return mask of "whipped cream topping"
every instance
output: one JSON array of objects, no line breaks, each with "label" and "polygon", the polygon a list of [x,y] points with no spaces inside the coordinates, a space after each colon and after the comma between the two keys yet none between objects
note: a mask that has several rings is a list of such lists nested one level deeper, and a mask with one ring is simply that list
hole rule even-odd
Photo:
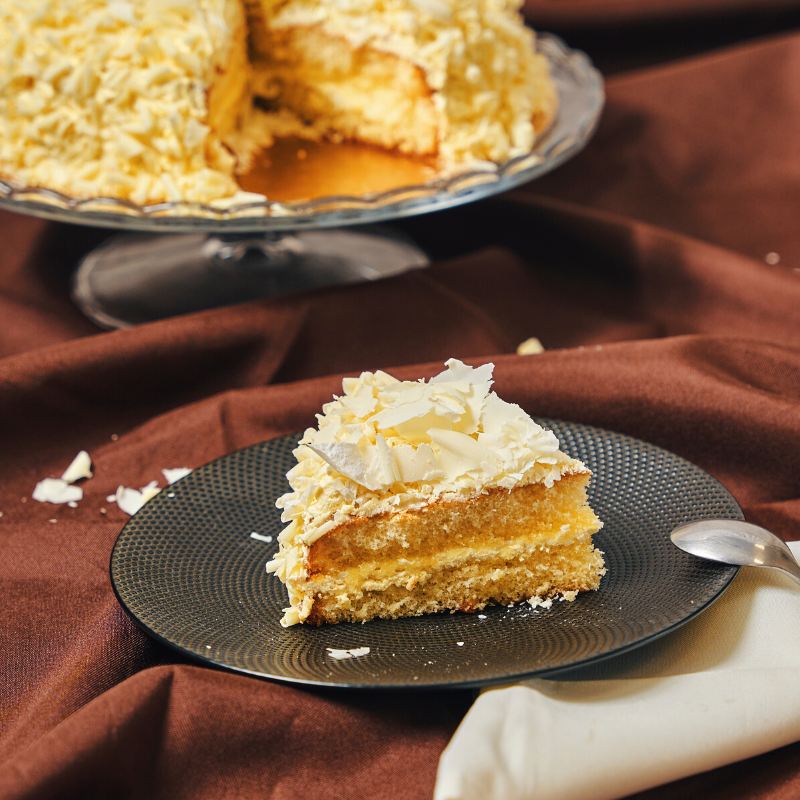
[{"label": "whipped cream topping", "polygon": [[400,381],[381,371],[343,379],[343,395],[324,405],[317,429],[308,428],[294,453],[298,463],[287,475],[292,491],[279,498],[276,505],[283,510],[281,520],[289,524],[279,536],[280,551],[266,567],[287,584],[291,603],[281,623],[286,626],[305,620],[314,601],[301,590],[305,558],[312,543],[352,517],[364,517],[423,507],[439,499],[462,500],[496,489],[512,490],[515,486],[539,482],[551,487],[564,474],[587,471],[584,465],[561,452],[556,436],[533,421],[520,406],[503,401],[491,390],[493,363],[474,368],[452,358],[443,372],[428,381]]}]

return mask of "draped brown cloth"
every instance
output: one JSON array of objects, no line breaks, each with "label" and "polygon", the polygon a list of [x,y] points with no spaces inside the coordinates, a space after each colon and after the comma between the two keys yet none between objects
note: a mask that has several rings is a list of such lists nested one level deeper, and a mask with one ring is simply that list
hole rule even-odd
[{"label": "draped brown cloth", "polygon": [[[497,393],[532,413],[615,429],[675,451],[712,473],[733,492],[748,518],[789,539],[800,539],[800,60],[800,2],[771,0],[528,0],[529,19],[586,48],[608,74],[608,105],[599,132],[584,153],[557,171],[507,196],[401,223],[434,258],[433,267],[388,280],[203,312],[117,332],[103,332],[81,316],[68,298],[69,277],[80,257],[107,234],[0,212],[0,798],[44,798],[366,798],[414,800],[431,796],[438,757],[472,701],[470,692],[367,693],[299,688],[200,667],[148,638],[123,612],[112,594],[107,561],[126,515],[104,499],[120,485],[142,487],[167,467],[196,467],[235,449],[308,426],[345,375],[382,368],[402,378],[429,377],[450,357],[494,363]],[[800,743],[638,795],[642,798],[795,798],[800,796]],[[60,475],[80,448],[90,451],[96,470],[77,509],[38,503],[30,497],[37,480]],[[516,356],[516,346],[533,335],[546,346],[544,355]]]}]

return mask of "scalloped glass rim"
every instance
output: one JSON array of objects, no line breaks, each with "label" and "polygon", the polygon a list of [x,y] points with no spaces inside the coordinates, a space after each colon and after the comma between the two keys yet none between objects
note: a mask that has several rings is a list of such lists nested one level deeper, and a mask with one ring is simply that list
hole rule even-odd
[{"label": "scalloped glass rim", "polygon": [[451,176],[439,177],[420,185],[396,188],[383,193],[359,196],[331,196],[298,203],[259,202],[242,204],[225,209],[194,203],[164,203],[142,207],[131,202],[109,197],[74,199],[49,189],[15,186],[0,180],[0,207],[16,212],[58,221],[110,228],[159,232],[221,232],[226,233],[288,230],[315,227],[336,227],[395,219],[453,207],[507,191],[551,171],[583,149],[596,129],[604,103],[603,78],[583,52],[572,50],[557,36],[539,33],[537,37],[537,49],[547,56],[559,93],[560,105],[556,120],[530,153],[515,158],[493,169],[486,167]]}]

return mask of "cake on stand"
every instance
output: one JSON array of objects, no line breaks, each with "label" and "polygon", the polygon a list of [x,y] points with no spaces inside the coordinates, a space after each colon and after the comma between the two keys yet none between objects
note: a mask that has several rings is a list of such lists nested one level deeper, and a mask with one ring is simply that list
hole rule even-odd
[{"label": "cake on stand", "polygon": [[92,251],[81,263],[73,279],[73,299],[88,317],[104,328],[120,328],[194,311],[340,283],[378,279],[428,265],[427,255],[403,235],[384,226],[393,220],[450,208],[505,192],[549,172],[578,153],[590,140],[602,112],[604,97],[602,77],[583,52],[571,50],[555,36],[540,33],[535,46],[547,56],[559,96],[559,113],[548,131],[539,137],[533,150],[500,165],[484,163],[455,174],[438,174],[432,165],[349,145],[316,145],[285,141],[269,153],[273,168],[241,179],[243,188],[263,192],[271,198],[232,206],[166,203],[143,207],[113,198],[74,199],[44,188],[15,186],[0,180],[0,207],[48,219],[123,231]]}]

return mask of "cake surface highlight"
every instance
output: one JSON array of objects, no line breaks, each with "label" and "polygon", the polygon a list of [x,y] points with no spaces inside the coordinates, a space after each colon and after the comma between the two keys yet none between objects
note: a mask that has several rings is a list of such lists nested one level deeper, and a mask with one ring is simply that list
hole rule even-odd
[{"label": "cake surface highlight", "polygon": [[451,358],[443,372],[427,381],[399,381],[381,371],[343,380],[343,395],[324,405],[318,429],[308,428],[294,453],[298,463],[287,475],[291,490],[276,501],[287,526],[279,536],[279,551],[266,568],[286,584],[290,603],[281,624],[365,621],[377,617],[393,618],[443,611],[476,611],[490,604],[507,604],[556,596],[573,599],[578,592],[597,588],[605,571],[602,554],[593,547],[592,536],[603,526],[587,503],[588,467],[560,451],[556,435],[536,424],[521,407],[504,401],[491,391],[493,364],[473,368]]},{"label": "cake surface highlight", "polygon": [[0,5],[0,177],[17,185],[50,188],[76,198],[110,196],[144,205],[166,201],[207,203],[253,199],[240,191],[236,176],[247,172],[257,149],[270,146],[276,136],[296,135],[313,140],[354,140],[411,155],[434,157],[443,169],[485,160],[501,162],[530,150],[538,133],[554,118],[558,100],[545,57],[535,52],[533,32],[524,26],[519,11],[521,0],[69,0],[4,0]]}]

